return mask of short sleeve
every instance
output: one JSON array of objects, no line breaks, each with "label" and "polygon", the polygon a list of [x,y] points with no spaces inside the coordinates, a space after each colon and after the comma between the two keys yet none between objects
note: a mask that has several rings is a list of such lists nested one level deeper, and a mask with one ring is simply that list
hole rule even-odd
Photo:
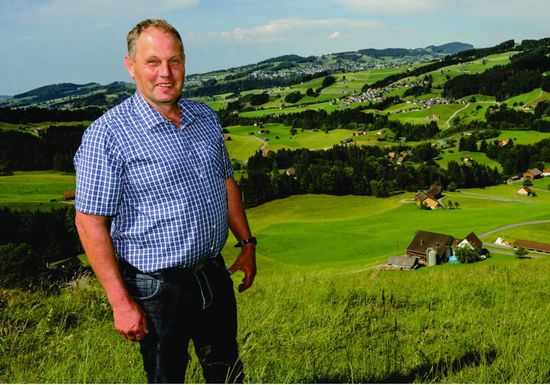
[{"label": "short sleeve", "polygon": [[220,120],[217,114],[212,111],[216,127],[218,128],[220,141],[221,151],[220,156],[221,156],[224,178],[227,179],[234,175],[234,171],[232,167],[227,149],[224,138],[223,131]]},{"label": "short sleeve", "polygon": [[78,211],[88,214],[106,216],[113,216],[118,213],[121,199],[124,170],[121,153],[112,134],[105,123],[94,122],[84,133],[81,144],[74,157],[74,163],[76,171],[76,188],[75,207]]}]

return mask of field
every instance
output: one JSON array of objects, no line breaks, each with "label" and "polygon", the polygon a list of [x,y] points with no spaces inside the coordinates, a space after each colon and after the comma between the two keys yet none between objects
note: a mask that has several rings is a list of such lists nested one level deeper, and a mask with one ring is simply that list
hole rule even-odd
[{"label": "field", "polygon": [[[339,197],[319,195],[296,196],[266,204],[248,211],[250,222],[258,238],[258,275],[252,289],[238,295],[240,328],[239,339],[248,382],[257,383],[371,382],[474,383],[545,383],[549,381],[550,354],[545,326],[549,315],[550,258],[516,260],[513,256],[495,255],[488,260],[471,265],[444,265],[412,272],[380,271],[374,267],[391,254],[402,254],[415,231],[421,229],[448,233],[461,238],[471,231],[479,233],[511,223],[548,218],[550,213],[550,192],[541,193],[535,198],[517,198],[513,186],[503,186],[457,192],[447,199],[460,202],[460,209],[426,212],[403,200],[413,197],[411,193],[384,199],[352,196]],[[2,327],[0,331],[0,382],[21,383],[145,383],[137,346],[122,340],[113,329],[109,307],[95,279],[83,278],[54,296],[17,292],[0,292],[0,301],[6,309],[0,313]],[[203,381],[197,361],[193,357],[186,380],[195,384]],[[529,234],[549,235],[548,225],[518,229],[518,234],[528,239]],[[231,238],[223,252],[229,262],[236,256]],[[497,211],[507,215],[491,215]]]},{"label": "field", "polygon": [[452,150],[447,150],[443,152],[441,156],[442,160],[436,160],[437,163],[442,167],[446,168],[450,161],[454,161],[460,164],[464,163],[464,158],[466,157],[470,158],[476,162],[480,164],[484,164],[492,168],[497,168],[502,173],[502,166],[498,162],[491,159],[484,154],[486,153],[465,151],[459,152],[456,147]]},{"label": "field", "polygon": [[5,206],[24,208],[38,208],[42,206],[49,207],[56,205],[63,204],[63,192],[75,188],[75,173],[65,173],[54,171],[16,171],[12,176],[0,176],[0,207]]}]

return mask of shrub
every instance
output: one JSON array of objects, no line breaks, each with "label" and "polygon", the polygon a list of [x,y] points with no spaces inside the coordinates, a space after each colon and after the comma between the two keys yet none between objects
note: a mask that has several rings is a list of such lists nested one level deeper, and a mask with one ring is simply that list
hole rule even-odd
[{"label": "shrub", "polygon": [[469,247],[462,247],[457,249],[455,254],[457,258],[460,263],[471,263],[476,262],[480,260],[480,257],[479,252]]},{"label": "shrub", "polygon": [[34,253],[29,245],[25,243],[15,244],[17,243],[9,243],[0,246],[0,287],[5,288],[26,288],[39,281],[46,271],[46,267],[45,262]]},{"label": "shrub", "polygon": [[290,93],[285,97],[284,101],[288,103],[295,103],[302,99],[304,95],[299,91],[295,91],[295,92]]}]

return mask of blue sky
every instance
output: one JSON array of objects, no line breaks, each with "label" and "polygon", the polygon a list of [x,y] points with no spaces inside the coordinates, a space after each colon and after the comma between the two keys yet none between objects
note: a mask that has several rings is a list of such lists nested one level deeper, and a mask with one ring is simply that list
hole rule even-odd
[{"label": "blue sky", "polygon": [[506,40],[537,39],[550,36],[550,1],[544,0],[236,0],[0,0],[0,51],[2,55],[0,71],[0,95],[11,95],[45,85],[63,82],[83,83],[96,82],[103,84],[118,80],[130,81],[123,65],[126,33],[140,20],[146,18],[165,18],[179,30],[184,40],[188,73],[199,73],[253,63],[282,54],[296,54],[304,56],[369,48],[385,48],[392,47],[415,48],[457,41],[469,43],[477,47],[491,46]]}]

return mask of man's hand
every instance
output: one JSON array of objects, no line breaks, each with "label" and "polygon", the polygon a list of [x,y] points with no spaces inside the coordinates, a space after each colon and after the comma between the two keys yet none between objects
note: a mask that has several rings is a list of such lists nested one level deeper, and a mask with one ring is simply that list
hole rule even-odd
[{"label": "man's hand", "polygon": [[134,301],[131,299],[128,303],[123,306],[113,306],[114,326],[118,333],[125,338],[131,341],[141,341],[148,332],[146,316],[141,307]]},{"label": "man's hand", "polygon": [[256,273],[255,245],[245,245],[236,260],[233,264],[228,270],[230,274],[234,274],[237,271],[242,271],[245,275],[242,281],[238,287],[238,291],[242,292],[247,289],[251,286],[254,280]]}]

